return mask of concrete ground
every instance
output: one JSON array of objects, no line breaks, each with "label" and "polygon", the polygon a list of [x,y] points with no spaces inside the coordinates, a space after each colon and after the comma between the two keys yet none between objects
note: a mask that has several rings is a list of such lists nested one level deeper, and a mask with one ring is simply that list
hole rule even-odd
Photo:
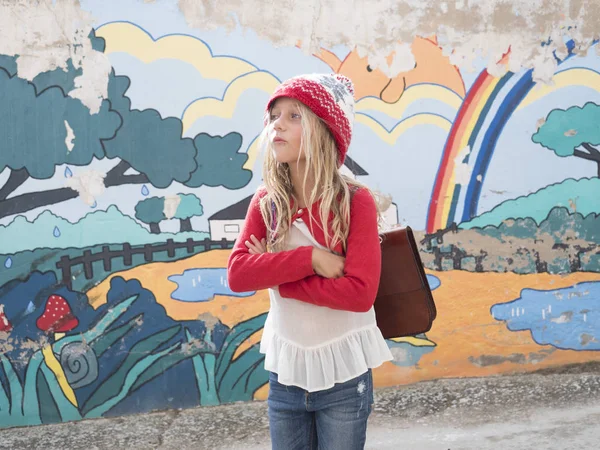
[{"label": "concrete ground", "polygon": [[[479,379],[453,379],[425,382],[403,387],[376,390],[375,410],[370,419],[367,448],[375,450],[448,450],[476,449],[560,450],[573,449],[583,450],[600,448],[600,368],[596,365],[584,365],[527,375],[491,377]],[[270,448],[265,402],[252,402],[222,406],[160,412],[123,417],[35,427],[0,430],[0,449],[87,449],[186,449],[261,450]]]}]

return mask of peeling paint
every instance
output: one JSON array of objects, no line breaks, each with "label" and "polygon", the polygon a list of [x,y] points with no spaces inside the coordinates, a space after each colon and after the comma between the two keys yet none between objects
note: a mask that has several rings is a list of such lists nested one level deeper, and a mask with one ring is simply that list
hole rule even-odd
[{"label": "peeling paint", "polygon": [[[220,0],[179,0],[179,7],[190,26],[205,29],[244,27],[252,29],[278,46],[293,46],[299,43],[305,52],[317,53],[321,47],[330,48],[340,45],[356,48],[360,56],[367,56],[370,65],[391,77],[415,68],[415,60],[409,44],[417,36],[436,36],[438,43],[452,63],[464,70],[473,70],[472,63],[479,54],[489,60],[488,70],[498,77],[508,70],[517,71],[532,67],[534,81],[549,81],[556,68],[555,54],[559,57],[567,55],[564,39],[574,39],[576,53],[584,55],[600,34],[600,5],[582,0],[533,0],[527,3],[517,0],[462,1],[437,3],[424,0],[412,0],[389,2],[356,1],[351,9],[341,2],[323,2],[319,0],[308,0],[299,4],[273,6],[258,0]],[[93,50],[87,37],[92,28],[93,18],[76,0],[41,0],[34,2],[23,0],[0,0],[0,53],[17,57],[18,76],[31,81],[38,74],[58,68],[65,69],[70,58],[76,69],[82,68],[82,74],[75,79],[75,87],[68,95],[82,101],[94,113],[98,112],[102,99],[106,97],[110,62],[104,54]],[[499,63],[508,51],[509,55],[505,63]]]},{"label": "peeling paint", "polygon": [[[453,64],[470,71],[478,52],[489,60],[488,71],[498,77],[509,70],[516,72],[524,68],[534,68],[533,81],[549,81],[556,68],[555,52],[558,57],[567,55],[565,39],[574,39],[576,53],[585,53],[600,34],[600,5],[583,0],[498,0],[478,1],[472,0],[440,3],[427,0],[383,1],[378,2],[363,0],[355,1],[350,8],[344,1],[326,2],[319,0],[307,0],[301,3],[278,4],[277,8],[260,0],[203,0],[179,0],[179,7],[190,26],[205,29],[214,29],[221,26],[231,30],[237,26],[253,29],[260,36],[270,40],[277,46],[295,46],[300,40],[303,51],[314,53],[321,47],[330,48],[342,44],[352,48],[356,47],[360,55],[368,55],[369,64],[392,77],[410,67],[409,58],[398,44],[411,42],[415,36],[437,36],[438,42]],[[401,56],[391,64],[385,59],[396,53]],[[503,55],[510,51],[506,64],[498,64]]]},{"label": "peeling paint", "polygon": [[471,177],[472,167],[470,167],[468,163],[464,162],[465,160],[471,152],[471,148],[467,145],[457,154],[454,161],[456,166],[455,173],[455,183],[463,185],[468,185]]},{"label": "peeling paint", "polygon": [[167,219],[171,219],[174,217],[178,207],[181,202],[181,197],[178,195],[169,195],[165,197],[163,213]]},{"label": "peeling paint", "polygon": [[551,319],[551,322],[558,323],[567,323],[571,321],[573,316],[573,312],[571,311],[570,311],[562,313],[558,318]]},{"label": "peeling paint", "polygon": [[469,361],[473,364],[479,367],[484,367],[501,364],[507,362],[519,364],[528,364],[526,363],[535,364],[542,361],[555,351],[552,349],[543,349],[536,353],[532,352],[527,355],[520,353],[514,353],[508,356],[498,355],[481,355],[477,357],[469,356]]},{"label": "peeling paint", "polygon": [[526,363],[527,357],[523,354],[519,353],[517,354],[512,354],[507,356],[497,355],[483,355],[476,357],[470,356],[469,361],[475,365],[480,367],[484,367],[488,366],[501,364],[505,362],[510,362],[520,364]]},{"label": "peeling paint", "polygon": [[73,151],[74,145],[74,141],[75,137],[73,129],[70,126],[67,120],[64,121],[66,127],[67,135],[65,140],[65,144],[69,152]]},{"label": "peeling paint", "polygon": [[69,59],[74,67],[82,70],[82,74],[75,79],[75,88],[67,94],[79,100],[89,108],[92,113],[98,113],[103,98],[107,97],[108,78],[111,68],[108,58],[102,53],[94,50],[88,37],[92,28],[93,16],[82,10],[78,0],[40,0],[33,2],[26,0],[0,0],[0,54],[16,57],[18,76],[31,81],[39,74],[59,68],[66,70]]},{"label": "peeling paint", "polygon": [[588,345],[591,343],[598,342],[595,338],[595,337],[589,334],[585,333],[582,333],[580,337],[580,341],[583,347],[584,346]]},{"label": "peeling paint", "polygon": [[207,312],[200,314],[196,319],[204,322],[207,329],[207,330],[211,330],[219,323],[219,319],[209,312]]},{"label": "peeling paint", "polygon": [[87,170],[73,176],[65,181],[66,186],[78,192],[80,197],[83,202],[90,206],[94,205],[96,199],[104,193],[105,189],[104,179],[107,175],[105,173],[95,170]]}]

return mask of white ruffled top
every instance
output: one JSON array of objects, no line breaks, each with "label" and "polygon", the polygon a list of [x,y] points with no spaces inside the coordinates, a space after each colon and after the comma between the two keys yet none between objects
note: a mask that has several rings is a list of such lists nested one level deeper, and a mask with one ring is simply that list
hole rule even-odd
[{"label": "white ruffled top", "polygon": [[[270,299],[270,308],[264,328],[259,351],[265,355],[265,369],[278,374],[278,382],[284,385],[296,386],[310,392],[332,388],[334,384],[348,381],[385,362],[394,359],[377,325],[373,308],[364,313],[336,310],[280,296],[278,288],[269,289]],[[308,245],[324,249],[314,238],[305,223],[300,219],[296,219],[290,228],[287,238],[286,250]]]}]

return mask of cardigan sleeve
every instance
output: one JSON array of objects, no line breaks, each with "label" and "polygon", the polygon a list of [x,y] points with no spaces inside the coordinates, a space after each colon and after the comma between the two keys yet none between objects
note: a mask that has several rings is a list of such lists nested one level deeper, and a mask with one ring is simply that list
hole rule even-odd
[{"label": "cardigan sleeve", "polygon": [[330,279],[315,275],[296,281],[284,283],[279,286],[279,292],[281,296],[335,309],[357,312],[367,312],[374,303],[379,285],[381,270],[381,250],[377,222],[377,209],[373,198],[367,190],[361,189],[354,194],[351,204],[351,213],[344,271],[344,276],[336,279]]},{"label": "cardigan sleeve", "polygon": [[228,260],[227,273],[228,283],[231,290],[235,292],[244,292],[264,289],[304,278],[314,274],[312,263],[312,246],[304,246],[288,251],[255,255],[250,254],[245,242],[253,235],[260,240],[266,237],[266,227],[260,211],[259,204],[260,200],[265,194],[264,189],[259,189],[253,197],[249,206],[244,223]]}]

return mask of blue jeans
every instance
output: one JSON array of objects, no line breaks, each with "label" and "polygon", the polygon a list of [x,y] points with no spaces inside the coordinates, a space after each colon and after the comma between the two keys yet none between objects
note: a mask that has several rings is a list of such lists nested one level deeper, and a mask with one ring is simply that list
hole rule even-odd
[{"label": "blue jeans", "polygon": [[268,409],[272,450],[363,450],[366,440],[367,420],[371,412],[373,401],[373,389],[372,372],[370,368],[367,372],[345,383],[340,383],[329,389],[315,392],[309,392],[294,386],[285,386],[278,382],[276,373],[270,372],[269,382]]}]

